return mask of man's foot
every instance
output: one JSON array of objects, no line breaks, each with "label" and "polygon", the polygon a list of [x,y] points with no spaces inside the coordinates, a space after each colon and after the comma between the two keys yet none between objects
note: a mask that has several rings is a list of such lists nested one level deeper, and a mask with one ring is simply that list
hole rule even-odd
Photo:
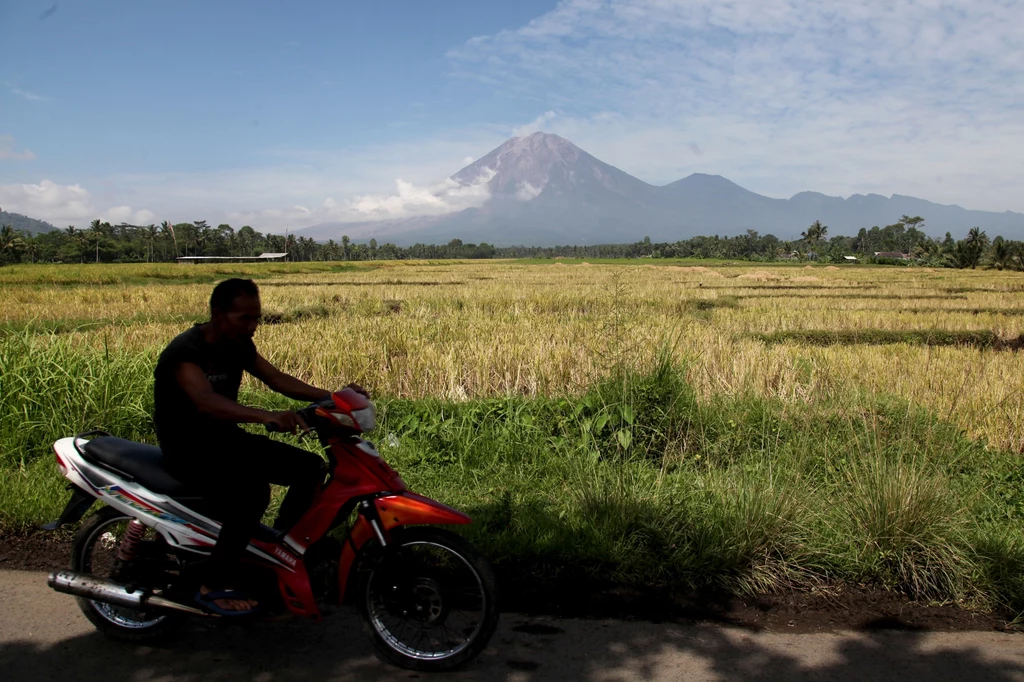
[{"label": "man's foot", "polygon": [[256,600],[247,597],[242,593],[232,589],[212,590],[204,585],[199,588],[197,600],[202,604],[223,615],[240,615],[252,612],[258,608],[259,604]]}]

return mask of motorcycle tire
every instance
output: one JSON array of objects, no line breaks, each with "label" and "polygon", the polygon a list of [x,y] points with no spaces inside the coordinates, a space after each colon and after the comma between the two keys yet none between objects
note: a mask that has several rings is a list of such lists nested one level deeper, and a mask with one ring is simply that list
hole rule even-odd
[{"label": "motorcycle tire", "polygon": [[[497,626],[498,614],[496,578],[489,563],[471,544],[454,532],[435,527],[413,527],[392,530],[389,546],[383,552],[375,546],[360,564],[360,579],[355,596],[364,629],[371,638],[377,657],[387,663],[409,670],[435,672],[456,668],[479,655],[488,644]],[[462,613],[460,600],[473,603],[474,609],[469,623],[460,630],[456,621],[448,631],[445,624],[453,615]],[[444,643],[439,651],[415,648],[431,645],[433,636],[434,640],[460,638],[466,640],[455,646]],[[428,561],[412,556],[421,550],[438,556]],[[413,633],[420,633],[416,643],[407,642],[410,622]],[[390,627],[386,621],[401,621],[402,627]],[[406,595],[396,600],[393,595]]]},{"label": "motorcycle tire", "polygon": [[[181,629],[189,619],[189,614],[161,610],[141,611],[99,602],[82,597],[76,597],[78,604],[84,614],[102,634],[111,639],[132,642],[153,641],[168,637]],[[101,544],[103,550],[116,552],[116,543],[119,539],[115,534],[118,528],[133,518],[111,507],[105,507],[90,515],[80,527],[73,541],[71,569],[77,572],[108,578],[110,575],[99,575],[93,571],[107,572],[94,564],[93,551]]]}]

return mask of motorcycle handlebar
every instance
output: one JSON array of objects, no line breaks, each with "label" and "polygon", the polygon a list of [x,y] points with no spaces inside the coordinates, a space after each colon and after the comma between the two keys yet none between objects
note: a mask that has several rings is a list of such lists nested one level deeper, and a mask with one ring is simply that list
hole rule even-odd
[{"label": "motorcycle handlebar", "polygon": [[[318,405],[314,403],[307,407],[296,411],[295,412],[309,430],[314,430],[315,411]],[[273,433],[283,432],[280,425],[275,422],[269,422],[263,425],[268,433]]]}]

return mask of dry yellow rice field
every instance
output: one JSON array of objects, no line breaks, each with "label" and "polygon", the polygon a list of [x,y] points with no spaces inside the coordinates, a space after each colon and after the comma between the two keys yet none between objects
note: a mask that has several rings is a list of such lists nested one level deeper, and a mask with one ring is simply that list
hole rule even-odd
[{"label": "dry yellow rice field", "polygon": [[274,363],[316,385],[333,386],[356,380],[379,394],[397,397],[436,397],[458,400],[499,395],[576,394],[620,366],[647,368],[664,345],[686,366],[691,384],[703,395],[758,395],[802,402],[827,401],[855,406],[865,398],[895,395],[927,408],[994,446],[1017,452],[1024,450],[1024,352],[959,346],[839,344],[824,346],[792,342],[767,344],[751,335],[771,332],[869,330],[983,330],[1008,340],[1024,334],[1024,274],[1013,272],[743,264],[695,266],[628,263],[591,264],[477,261],[429,263],[391,262],[332,267],[328,264],[217,267],[165,265],[19,266],[0,270],[0,324],[6,333],[25,333],[38,345],[71,339],[79,346],[155,354],[173,336],[204,316],[212,282],[235,273],[257,275],[268,320],[256,337],[261,350]]}]

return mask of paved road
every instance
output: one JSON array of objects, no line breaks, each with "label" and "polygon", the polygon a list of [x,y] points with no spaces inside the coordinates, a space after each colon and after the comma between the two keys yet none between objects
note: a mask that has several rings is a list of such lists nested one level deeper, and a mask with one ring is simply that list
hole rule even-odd
[{"label": "paved road", "polygon": [[[1024,681],[1024,635],[996,633],[917,633],[893,632],[822,634],[759,633],[710,625],[693,626],[621,622],[535,619],[506,613],[489,649],[476,661],[456,673],[429,677],[436,679],[470,680],[647,681],[817,680],[841,682],[891,680]],[[298,621],[269,624],[218,626],[196,623],[174,641],[156,646],[132,646],[109,642],[93,630],[71,597],[56,594],[46,587],[44,573],[0,571],[0,679],[9,681],[57,679],[114,682],[206,680],[250,680],[264,682],[283,680],[401,680],[428,677],[388,667],[376,660],[354,614],[342,613],[319,625]]]}]

